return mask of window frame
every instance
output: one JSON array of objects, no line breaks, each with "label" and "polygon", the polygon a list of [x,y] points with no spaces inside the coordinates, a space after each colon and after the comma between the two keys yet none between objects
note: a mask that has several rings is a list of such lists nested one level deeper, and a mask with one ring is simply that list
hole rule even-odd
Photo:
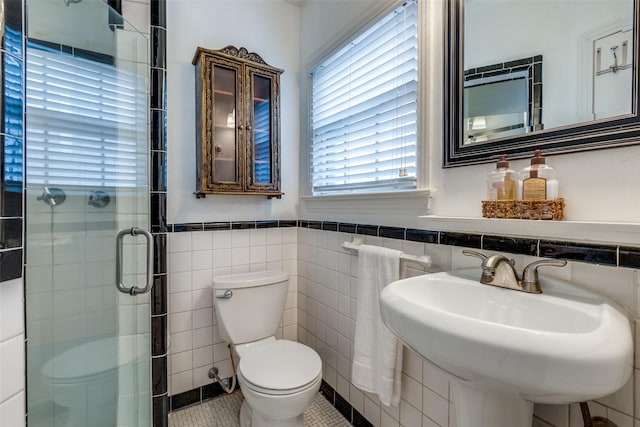
[{"label": "window frame", "polygon": [[[416,185],[416,189],[404,190],[386,190],[328,194],[313,194],[312,183],[312,128],[311,117],[313,80],[311,74],[321,63],[357,38],[378,21],[399,7],[404,1],[394,1],[393,3],[379,2],[368,9],[366,16],[346,30],[342,36],[328,43],[319,50],[317,55],[304,66],[306,81],[306,100],[303,93],[303,108],[306,108],[305,128],[301,130],[304,143],[301,147],[301,162],[300,175],[307,178],[301,181],[300,198],[310,210],[321,206],[315,202],[329,201],[339,211],[347,211],[359,203],[364,208],[370,206],[373,198],[378,201],[377,205],[385,204],[385,201],[396,204],[402,199],[413,202],[420,198],[421,214],[425,214],[431,199],[431,191],[429,187],[429,162],[427,144],[427,116],[426,103],[429,83],[426,71],[430,63],[427,53],[429,44],[426,39],[427,9],[427,0],[417,0],[418,13],[418,83],[417,110]],[[342,209],[341,205],[353,205]],[[362,202],[350,203],[358,200]]]}]

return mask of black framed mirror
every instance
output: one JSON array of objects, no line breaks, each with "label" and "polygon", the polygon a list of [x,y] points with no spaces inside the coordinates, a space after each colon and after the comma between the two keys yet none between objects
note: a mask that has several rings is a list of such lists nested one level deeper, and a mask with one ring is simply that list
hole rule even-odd
[{"label": "black framed mirror", "polygon": [[500,0],[444,0],[444,168],[495,161],[490,156],[506,154],[511,158],[530,157],[535,149],[542,149],[545,154],[556,154],[636,144],[640,144],[639,85],[639,0],[617,0],[563,1],[525,0],[510,3]]}]

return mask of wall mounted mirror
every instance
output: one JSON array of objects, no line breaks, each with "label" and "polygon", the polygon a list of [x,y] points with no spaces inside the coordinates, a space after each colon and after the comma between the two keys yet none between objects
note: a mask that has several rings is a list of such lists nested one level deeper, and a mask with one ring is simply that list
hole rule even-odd
[{"label": "wall mounted mirror", "polygon": [[529,157],[536,147],[549,154],[613,147],[640,143],[638,46],[639,42],[639,0],[595,0],[579,1],[517,0],[445,0],[444,85],[444,168],[489,162],[494,154],[507,154],[511,158]]}]

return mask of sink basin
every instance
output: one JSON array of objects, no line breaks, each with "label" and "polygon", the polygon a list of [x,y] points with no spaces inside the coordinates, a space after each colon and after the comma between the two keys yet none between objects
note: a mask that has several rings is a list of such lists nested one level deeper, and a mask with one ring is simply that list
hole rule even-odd
[{"label": "sink basin", "polygon": [[[468,269],[420,276],[394,282],[383,289],[380,297],[381,313],[384,323],[403,343],[455,377],[453,396],[458,427],[478,425],[478,414],[458,413],[465,408],[480,408],[481,404],[495,398],[500,411],[507,410],[500,405],[526,408],[525,413],[512,414],[508,417],[521,417],[523,427],[531,425],[532,402],[545,403],[564,403],[585,401],[609,395],[624,386],[632,371],[632,336],[629,321],[621,308],[609,299],[566,282],[540,276],[543,294],[532,294],[480,284],[481,269]],[[499,419],[490,418],[481,425],[496,427],[502,425]],[[482,399],[476,404],[456,404],[456,398],[469,400]],[[517,426],[511,418],[509,426]],[[484,407],[483,412],[492,412]]]}]

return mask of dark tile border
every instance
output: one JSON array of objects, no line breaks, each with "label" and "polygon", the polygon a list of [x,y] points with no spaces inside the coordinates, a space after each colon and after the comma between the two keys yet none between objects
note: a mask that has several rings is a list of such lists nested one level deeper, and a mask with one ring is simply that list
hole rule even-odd
[{"label": "dark tile border", "polygon": [[237,222],[232,222],[231,225],[231,229],[234,230],[238,230],[255,229],[256,227],[256,222],[254,221],[241,221]]},{"label": "dark tile border", "polygon": [[166,354],[158,357],[152,357],[152,392],[154,396],[166,394],[168,387],[168,377],[163,373],[167,372],[168,364],[168,358]]},{"label": "dark tile border", "polygon": [[24,174],[25,154],[24,145],[25,121],[24,112],[26,83],[24,76],[25,55],[24,18],[24,1],[3,1],[3,12],[0,16],[0,26],[4,30],[0,42],[0,52],[2,63],[0,70],[0,101],[3,107],[0,111],[0,189],[0,282],[16,279],[23,277],[24,249],[23,233],[24,229]]},{"label": "dark tile border", "polygon": [[322,380],[320,390],[320,394],[324,396],[338,411],[348,422],[357,427],[373,427],[373,424],[370,422],[361,414],[345,399],[338,393],[326,381]]},{"label": "dark tile border", "polygon": [[[640,268],[640,247],[585,243],[581,242],[548,240],[525,237],[429,230],[410,228],[391,227],[382,225],[340,223],[332,222],[322,222],[322,230],[374,236],[425,243],[463,247],[550,258],[563,258],[574,261],[631,268]],[[307,226],[311,221],[299,220],[299,228],[312,228]]]},{"label": "dark tile border", "polygon": [[338,223],[336,222],[323,222],[322,225],[322,229],[328,231],[338,231]]},{"label": "dark tile border", "polygon": [[539,254],[544,257],[551,258],[563,258],[569,260],[588,262],[591,263],[616,266],[618,262],[617,257],[617,252],[618,248],[614,246],[583,244],[572,242],[567,242],[540,240],[539,245]]},{"label": "dark tile border", "polygon": [[221,231],[226,230],[231,230],[231,223],[229,222],[210,222],[202,224],[205,231],[210,231],[217,230]]},{"label": "dark tile border", "polygon": [[378,230],[378,235],[381,237],[397,239],[401,240],[406,238],[406,233],[407,229],[398,227],[394,227],[380,226]]},{"label": "dark tile border", "polygon": [[634,247],[624,247],[620,246],[619,249],[619,255],[618,266],[621,267],[636,268],[636,269],[640,268],[640,247],[632,248]]},{"label": "dark tile border", "polygon": [[406,229],[406,235],[405,240],[411,241],[436,244],[439,243],[439,232],[435,231],[428,230],[412,229]]},{"label": "dark tile border", "polygon": [[201,387],[179,393],[170,397],[170,411],[177,409],[184,408],[192,405],[201,403]]},{"label": "dark tile border", "polygon": [[256,221],[256,228],[258,229],[271,228],[278,228],[278,221],[276,220],[263,220],[259,221]]},{"label": "dark tile border", "polygon": [[516,254],[520,254],[536,256],[538,252],[538,241],[534,239],[527,239],[490,235],[483,235],[482,244],[482,248],[486,250],[502,251]]},{"label": "dark tile border", "polygon": [[298,221],[296,220],[279,220],[278,223],[280,228],[293,227],[298,227]]},{"label": "dark tile border", "polygon": [[377,225],[366,225],[358,224],[356,227],[356,234],[362,235],[375,236],[379,236],[379,226]]},{"label": "dark tile border", "polygon": [[22,269],[23,257],[23,249],[14,249],[12,250],[0,251],[0,282],[2,282],[22,277],[23,267]]},{"label": "dark tile border", "polygon": [[350,233],[355,233],[356,231],[356,224],[346,223],[339,223],[338,226],[338,230],[339,232]]},{"label": "dark tile border", "polygon": [[341,223],[333,221],[301,220],[267,220],[203,223],[171,224],[167,227],[173,232],[231,230],[270,228],[286,228],[295,227],[394,239],[433,244],[472,248],[483,250],[550,258],[563,258],[573,261],[630,268],[640,268],[640,247],[605,244],[598,244],[568,241],[561,241],[512,236],[418,229],[369,224]]},{"label": "dark tile border", "polygon": [[[171,412],[210,400],[226,393],[220,385],[219,383],[215,382],[180,393],[170,396],[170,406],[167,412]],[[240,386],[236,386],[236,390],[239,390]],[[231,377],[226,379],[230,381]]]},{"label": "dark tile border", "polygon": [[439,234],[439,244],[454,246],[460,246],[464,247],[482,249],[482,235],[478,234],[473,234],[461,233],[457,232],[441,231]]},{"label": "dark tile border", "polygon": [[22,246],[22,238],[23,222],[22,218],[0,218],[0,249],[14,249]]},{"label": "dark tile border", "polygon": [[204,231],[204,224],[202,223],[182,223],[178,224],[173,224],[173,228],[172,228],[174,232],[183,232],[200,231]]},{"label": "dark tile border", "polygon": [[166,0],[150,0],[150,28],[151,36],[149,44],[150,63],[149,74],[149,90],[150,150],[149,154],[151,185],[150,197],[151,209],[151,231],[154,235],[155,250],[154,269],[154,283],[160,285],[152,291],[151,323],[152,373],[152,392],[153,400],[152,413],[153,427],[167,427],[169,410],[171,402],[167,393],[168,385],[168,363],[166,335],[168,324],[167,301],[167,232],[174,231],[167,223],[167,190],[166,186],[167,168],[166,91]]},{"label": "dark tile border", "polygon": [[320,221],[308,221],[307,223],[307,227],[311,229],[322,229],[322,222]]},{"label": "dark tile border", "polygon": [[[170,412],[186,408],[209,400],[220,396],[226,393],[219,384],[216,382],[204,386],[195,388],[169,397],[170,404],[168,410]],[[324,396],[331,405],[335,407],[338,411],[348,422],[357,427],[373,427],[373,424],[370,422],[361,414],[345,399],[332,388],[326,381],[322,380],[319,393]],[[239,389],[238,385],[235,389]]]}]

